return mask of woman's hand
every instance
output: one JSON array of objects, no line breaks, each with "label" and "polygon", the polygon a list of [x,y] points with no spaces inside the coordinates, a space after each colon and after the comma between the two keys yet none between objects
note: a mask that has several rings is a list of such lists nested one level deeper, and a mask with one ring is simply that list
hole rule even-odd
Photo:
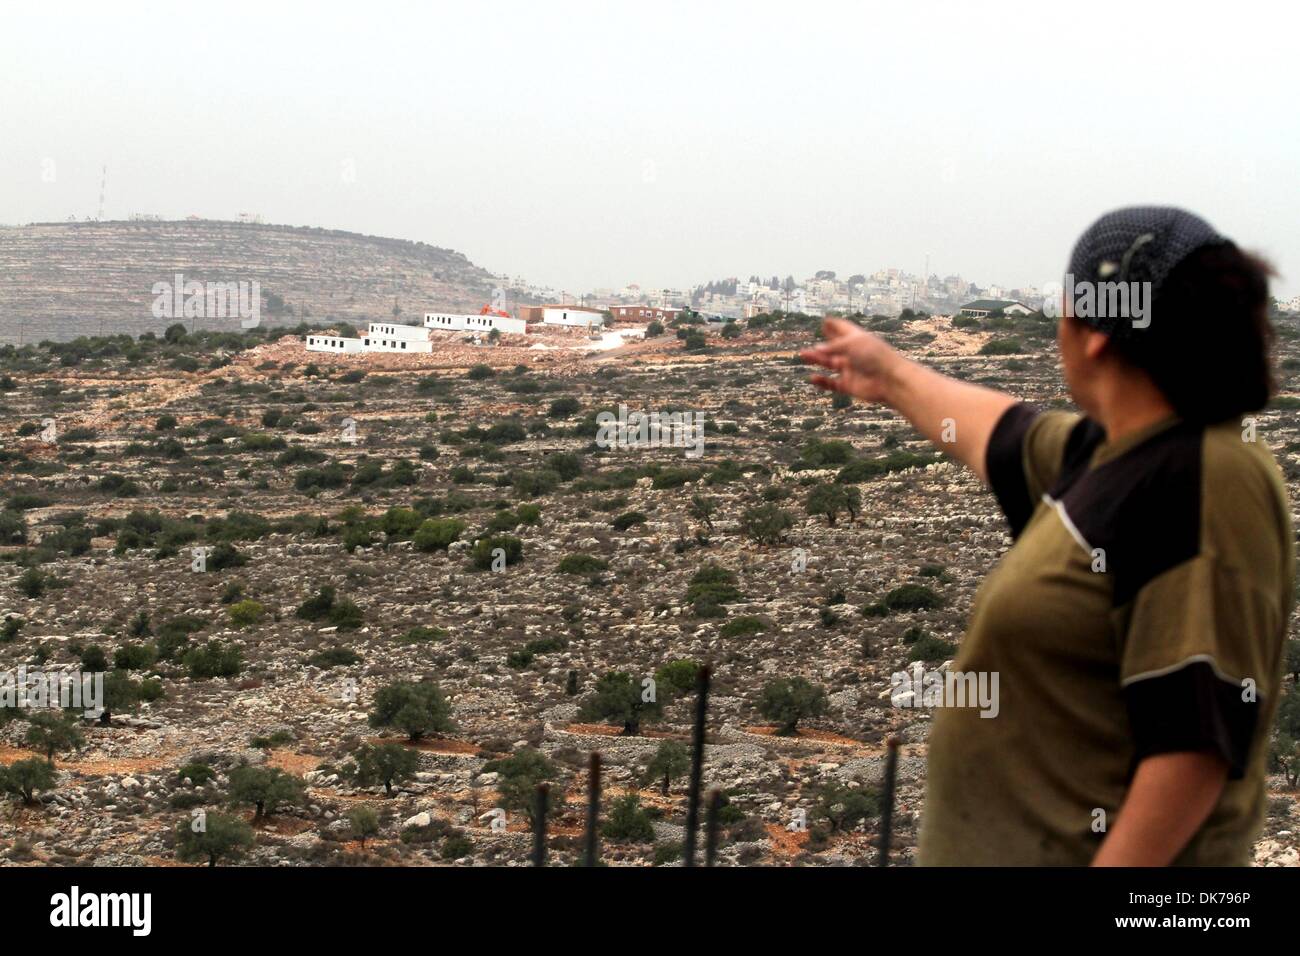
[{"label": "woman's hand", "polygon": [[889,393],[894,373],[899,365],[906,360],[879,337],[844,319],[830,318],[823,322],[824,342],[802,351],[799,355],[805,363],[820,366],[833,372],[835,376],[819,374],[813,376],[810,381],[819,388],[845,393],[868,402],[889,402]]},{"label": "woman's hand", "polygon": [[813,375],[811,382],[822,389],[844,393],[867,402],[882,402],[897,411],[943,452],[966,464],[983,480],[987,480],[986,453],[989,439],[1001,415],[1016,401],[1011,396],[947,377],[903,356],[877,336],[844,319],[831,318],[823,323],[825,341],[800,353],[803,361],[834,373]]}]

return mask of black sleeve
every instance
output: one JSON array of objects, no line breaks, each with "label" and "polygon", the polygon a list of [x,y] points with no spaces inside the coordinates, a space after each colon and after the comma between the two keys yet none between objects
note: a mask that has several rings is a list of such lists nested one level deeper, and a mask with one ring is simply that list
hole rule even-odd
[{"label": "black sleeve", "polygon": [[1011,527],[1013,537],[1019,535],[1029,520],[1037,503],[1031,496],[1025,467],[1023,451],[1026,437],[1039,412],[1027,404],[1019,403],[1007,409],[999,419],[991,434],[986,451],[986,470],[990,487]]},{"label": "black sleeve", "polygon": [[1241,779],[1245,771],[1261,705],[1259,701],[1244,702],[1241,686],[1221,678],[1209,662],[1195,661],[1169,673],[1144,679],[1127,685],[1124,693],[1136,744],[1134,765],[1151,755],[1174,752],[1210,752],[1220,755],[1228,765],[1230,779]]}]

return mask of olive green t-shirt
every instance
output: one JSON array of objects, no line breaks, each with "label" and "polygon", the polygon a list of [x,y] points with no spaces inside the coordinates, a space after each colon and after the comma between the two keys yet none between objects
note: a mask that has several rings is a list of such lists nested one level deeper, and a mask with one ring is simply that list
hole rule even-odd
[{"label": "olive green t-shirt", "polygon": [[1293,540],[1284,483],[1268,447],[1239,422],[1199,427],[1172,418],[1109,444],[1097,422],[1064,412],[1039,412],[1022,403],[1000,418],[986,451],[990,484],[1011,525],[1015,544],[986,578],[977,595],[967,633],[952,668],[960,674],[998,674],[996,711],[968,706],[939,706],[930,733],[926,799],[917,856],[921,865],[1087,865],[1116,818],[1138,762],[1161,752],[1211,751],[1229,764],[1229,779],[1215,808],[1175,862],[1193,865],[1246,865],[1264,815],[1267,740],[1283,677],[1283,649],[1293,590]]}]

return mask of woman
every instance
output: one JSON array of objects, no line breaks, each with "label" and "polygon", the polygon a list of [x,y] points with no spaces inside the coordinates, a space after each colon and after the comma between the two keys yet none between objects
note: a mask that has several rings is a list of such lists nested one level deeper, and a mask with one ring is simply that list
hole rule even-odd
[{"label": "woman", "polygon": [[[1246,865],[1263,818],[1268,731],[1282,690],[1282,657],[1293,589],[1293,542],[1285,484],[1250,415],[1272,396],[1266,266],[1181,209],[1142,207],[1111,212],[1087,230],[1073,252],[1058,340],[1066,383],[1081,414],[1036,410],[1000,392],[953,380],[905,358],[875,336],[842,319],[825,322],[825,342],[802,353],[804,360],[829,370],[811,379],[817,386],[890,406],[989,484],[1011,527],[1015,543],[981,585],[954,669],[964,674],[999,673],[998,716],[986,719],[973,707],[939,707],[930,733],[927,790],[918,857],[922,865]],[[1115,282],[1125,283],[1146,314],[1096,314]]]}]

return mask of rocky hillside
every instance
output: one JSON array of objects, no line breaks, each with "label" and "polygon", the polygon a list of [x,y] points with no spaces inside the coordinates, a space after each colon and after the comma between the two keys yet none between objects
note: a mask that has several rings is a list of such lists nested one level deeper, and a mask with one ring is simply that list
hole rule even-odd
[{"label": "rocky hillside", "polygon": [[[202,220],[165,222],[47,223],[0,229],[0,342],[66,340],[85,334],[160,331],[173,320],[153,317],[154,283],[173,282],[178,271],[188,280],[220,282],[259,282],[263,298],[262,318],[270,323],[340,319],[354,322],[391,317],[395,301],[406,317],[431,309],[476,309],[491,298],[492,276],[457,252],[427,244],[324,229]],[[199,327],[221,328],[233,323],[228,319],[197,320]]]},{"label": "rocky hillside", "polygon": [[[941,673],[956,655],[979,585],[1011,541],[995,500],[968,471],[940,457],[891,411],[814,392],[792,354],[813,340],[815,319],[706,338],[697,352],[670,333],[609,353],[452,344],[421,368],[408,356],[310,354],[295,336],[222,355],[201,335],[144,343],[0,351],[0,674],[38,666],[50,674],[108,672],[116,697],[106,721],[81,720],[76,731],[0,708],[0,768],[36,781],[37,794],[0,793],[0,865],[169,865],[195,860],[194,814],[204,813],[224,865],[517,866],[528,862],[536,783],[551,785],[550,863],[563,868],[582,859],[589,752],[603,757],[601,860],[612,866],[677,865],[684,849],[696,666],[713,662],[702,785],[720,791],[720,865],[866,866],[878,860],[888,739],[901,740],[891,832],[895,866],[915,861],[932,713],[894,680],[913,667]],[[959,378],[1004,389],[1048,408],[1067,402],[1050,350],[1052,323],[998,319],[972,330],[882,318],[870,324],[895,345]],[[1300,807],[1294,730],[1274,735],[1265,820],[1253,857],[1259,866],[1300,866]],[[680,447],[601,447],[597,413],[623,403],[632,411],[684,410],[705,416],[705,450],[694,460]],[[1293,501],[1300,497],[1300,354],[1287,337],[1280,344],[1282,398],[1258,417],[1258,432],[1277,452]],[[263,812],[250,796],[277,794]]]}]

